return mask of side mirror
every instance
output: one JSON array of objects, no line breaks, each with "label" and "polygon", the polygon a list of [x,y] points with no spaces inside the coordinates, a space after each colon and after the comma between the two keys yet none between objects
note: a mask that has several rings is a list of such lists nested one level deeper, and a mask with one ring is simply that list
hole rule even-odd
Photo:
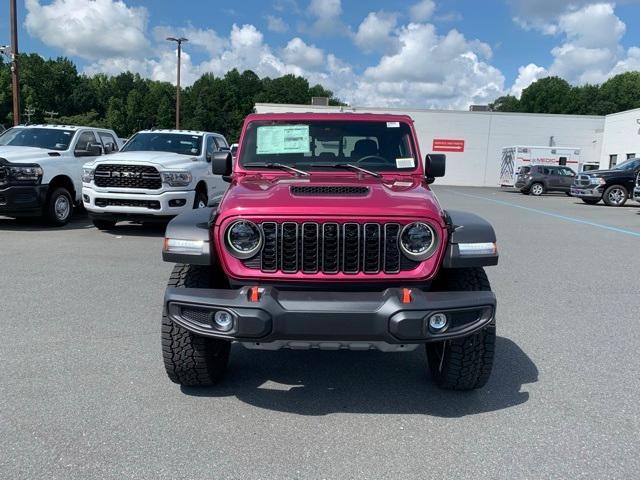
[{"label": "side mirror", "polygon": [[446,166],[446,155],[442,154],[427,154],[425,162],[426,174],[427,178],[434,178],[441,177],[445,176]]},{"label": "side mirror", "polygon": [[229,176],[232,172],[232,157],[229,151],[225,151],[214,152],[211,157],[212,169],[212,173],[215,175]]}]

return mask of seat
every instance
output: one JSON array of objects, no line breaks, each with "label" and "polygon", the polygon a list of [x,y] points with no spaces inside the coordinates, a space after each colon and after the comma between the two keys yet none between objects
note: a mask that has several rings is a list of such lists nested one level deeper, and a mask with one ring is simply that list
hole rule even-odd
[{"label": "seat", "polygon": [[359,160],[365,157],[375,155],[379,155],[378,151],[378,147],[376,141],[371,139],[361,139],[356,142],[353,150],[350,157],[354,160]]}]

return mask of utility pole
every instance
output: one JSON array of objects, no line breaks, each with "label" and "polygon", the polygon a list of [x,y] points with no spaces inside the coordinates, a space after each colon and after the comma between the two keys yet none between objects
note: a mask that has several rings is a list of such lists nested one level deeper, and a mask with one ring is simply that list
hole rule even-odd
[{"label": "utility pole", "polygon": [[181,64],[181,59],[182,43],[188,41],[188,39],[183,37],[167,37],[166,40],[178,43],[177,44],[177,75],[176,98],[176,122],[175,128],[178,129],[180,128],[180,86]]},{"label": "utility pole", "polygon": [[44,111],[45,114],[49,120],[54,120],[54,117],[58,116],[59,114],[58,112],[50,111]]},{"label": "utility pole", "polygon": [[12,83],[13,109],[13,117],[14,125],[18,125],[20,122],[20,88],[19,81],[18,58],[18,41],[17,18],[16,0],[10,0],[10,11],[11,33],[11,61]]},{"label": "utility pole", "polygon": [[35,114],[35,108],[34,108],[30,106],[26,106],[24,114],[26,118],[27,116],[27,124],[30,124],[31,122],[31,116]]}]

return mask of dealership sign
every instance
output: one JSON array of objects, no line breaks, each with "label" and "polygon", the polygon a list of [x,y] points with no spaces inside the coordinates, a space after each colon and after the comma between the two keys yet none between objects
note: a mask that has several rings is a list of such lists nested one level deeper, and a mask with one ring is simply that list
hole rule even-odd
[{"label": "dealership sign", "polygon": [[433,139],[432,151],[441,152],[464,152],[465,146],[465,140],[449,139]]}]

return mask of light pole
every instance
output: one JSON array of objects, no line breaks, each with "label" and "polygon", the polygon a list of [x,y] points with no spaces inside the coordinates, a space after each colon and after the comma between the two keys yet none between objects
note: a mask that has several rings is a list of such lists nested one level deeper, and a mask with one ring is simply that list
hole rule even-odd
[{"label": "light pole", "polygon": [[14,125],[18,125],[20,122],[20,100],[19,83],[18,60],[18,42],[17,17],[16,0],[10,0],[11,42],[11,61],[12,83],[13,109],[13,115]]},{"label": "light pole", "polygon": [[174,37],[167,37],[168,41],[177,42],[177,75],[176,98],[176,124],[175,128],[178,129],[180,128],[180,83],[181,63],[181,59],[182,43],[188,41],[188,39],[183,37],[176,38]]}]

